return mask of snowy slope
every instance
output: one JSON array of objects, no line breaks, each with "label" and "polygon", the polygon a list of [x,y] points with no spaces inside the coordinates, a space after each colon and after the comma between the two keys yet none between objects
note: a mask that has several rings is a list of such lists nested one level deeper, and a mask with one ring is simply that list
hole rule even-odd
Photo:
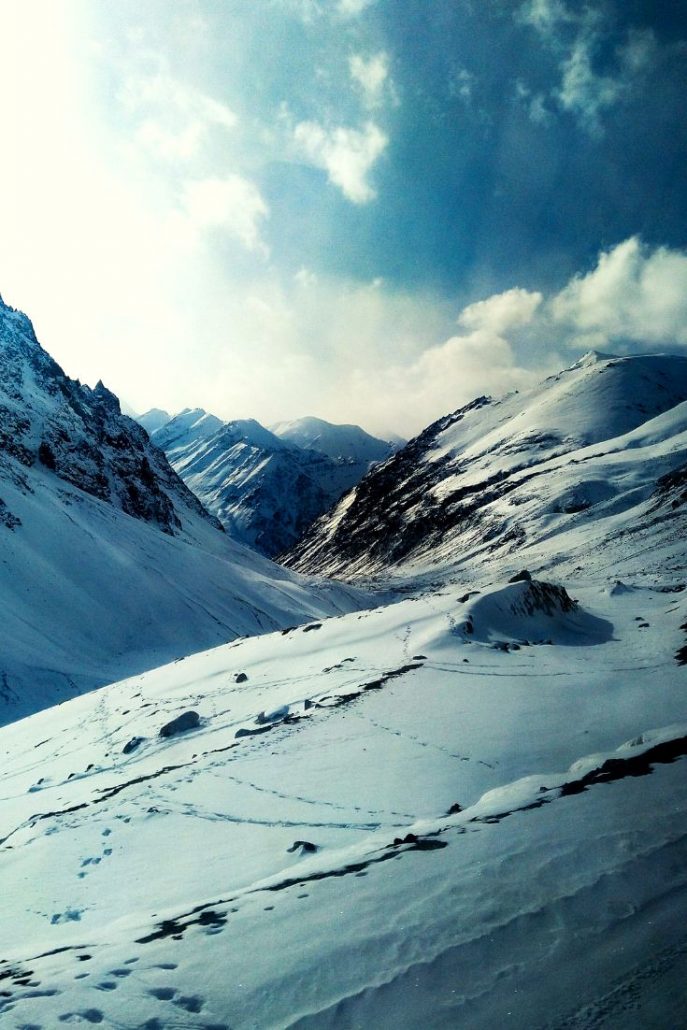
[{"label": "snowy slope", "polygon": [[[684,643],[687,593],[672,581],[662,591],[593,577],[575,585],[575,601],[556,584],[469,580],[388,607],[228,645],[105,688],[0,731],[0,955],[0,1013],[7,1028],[83,1023],[122,1028],[415,1027],[675,1027],[681,1025],[687,979],[687,811],[685,674],[673,657]],[[197,712],[197,725],[171,736],[159,732],[184,713]]]},{"label": "snowy slope", "polygon": [[260,632],[357,607],[361,601],[350,592],[329,584],[308,584],[232,542],[173,471],[162,452],[151,445],[145,430],[120,413],[117,399],[100,384],[94,391],[70,379],[38,344],[28,318],[0,303],[0,612],[4,632],[0,649],[0,722],[11,720],[136,670],[249,633]]},{"label": "snowy slope", "polygon": [[334,426],[318,420],[306,419],[286,425],[285,431],[276,435],[253,419],[224,422],[198,408],[182,412],[152,434],[153,442],[164,450],[173,467],[189,487],[220,520],[231,536],[268,556],[275,556],[293,546],[315,519],[328,509],[363,476],[373,462],[390,454],[390,446],[376,440],[355,426]]},{"label": "snowy slope", "polygon": [[483,397],[432,425],[391,458],[371,471],[333,510],[322,517],[284,561],[292,568],[349,576],[374,574],[393,567],[412,572],[447,564],[489,563],[496,557],[542,568],[550,551],[569,555],[572,568],[592,546],[601,564],[618,533],[637,535],[639,549],[645,536],[669,551],[684,531],[684,469],[687,465],[687,358],[662,355],[616,358],[592,354],[527,393],[509,395],[498,402]]}]

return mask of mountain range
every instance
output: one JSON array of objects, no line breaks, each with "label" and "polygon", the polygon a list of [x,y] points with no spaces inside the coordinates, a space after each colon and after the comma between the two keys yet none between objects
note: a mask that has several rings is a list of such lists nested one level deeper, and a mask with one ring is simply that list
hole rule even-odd
[{"label": "mountain range", "polygon": [[687,726],[684,701],[687,658],[687,358],[674,355],[618,357],[593,353],[527,391],[474,401],[439,420],[395,453],[378,460],[287,554],[285,569],[232,539],[176,474],[156,438],[176,465],[196,462],[199,477],[217,464],[216,491],[232,447],[247,465],[243,488],[270,454],[306,454],[314,432],[327,448],[331,434],[309,422],[269,430],[250,420],[225,424],[197,408],[171,419],[148,412],[152,441],[101,384],[92,390],[68,378],[39,345],[26,317],[0,304],[0,594],[3,623],[1,659],[5,725],[0,731],[0,1018],[12,1030],[79,1024],[147,1029],[447,1027],[579,1030],[682,1026],[687,1002]]},{"label": "mountain range", "polygon": [[385,462],[376,467],[311,528],[283,562],[293,569],[349,578],[378,575],[389,570],[417,574],[443,566],[486,568],[495,562],[545,568],[553,549],[572,571],[578,562],[588,568],[591,559],[602,567],[613,565],[610,556],[620,533],[633,543],[636,557],[624,556],[622,566],[640,572],[644,555],[654,555],[658,544],[666,561],[684,533],[687,468],[687,357],[668,355],[618,357],[589,353],[574,365],[528,391],[496,399],[482,397],[434,423]]},{"label": "mountain range", "polygon": [[150,433],[152,441],[163,450],[180,477],[222,523],[230,536],[272,558],[294,546],[309,526],[362,478],[372,465],[387,458],[397,445],[372,437],[356,425],[336,425],[311,417],[278,424],[268,429],[254,419],[225,422],[201,409],[187,409],[173,417],[156,408],[138,418]]}]

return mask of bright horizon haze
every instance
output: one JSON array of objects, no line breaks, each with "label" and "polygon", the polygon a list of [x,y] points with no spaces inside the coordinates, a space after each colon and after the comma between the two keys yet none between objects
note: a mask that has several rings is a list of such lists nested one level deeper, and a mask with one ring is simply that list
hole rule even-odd
[{"label": "bright horizon haze", "polygon": [[2,160],[0,164],[0,294],[32,317],[39,340],[69,374],[93,385],[100,378],[133,409],[202,407],[226,419],[254,417],[265,424],[309,415],[362,426],[376,435],[411,434],[477,395],[519,389],[595,350],[626,353],[687,348],[686,14],[664,0],[599,0],[583,6],[570,0],[206,0],[118,0],[0,0]]}]

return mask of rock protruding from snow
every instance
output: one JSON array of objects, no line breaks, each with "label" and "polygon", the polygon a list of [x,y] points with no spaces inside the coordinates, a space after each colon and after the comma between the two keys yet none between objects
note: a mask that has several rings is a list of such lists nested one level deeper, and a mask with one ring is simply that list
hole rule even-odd
[{"label": "rock protruding from snow", "polygon": [[198,727],[200,720],[199,713],[189,710],[184,712],[169,722],[162,726],[159,732],[160,736],[165,738],[172,737]]},{"label": "rock protruding from snow", "polygon": [[518,650],[524,646],[540,644],[592,645],[608,641],[614,632],[612,624],[582,609],[562,585],[533,579],[520,579],[481,592],[460,611],[461,621],[457,623],[456,632],[471,642],[488,643],[502,650]]}]

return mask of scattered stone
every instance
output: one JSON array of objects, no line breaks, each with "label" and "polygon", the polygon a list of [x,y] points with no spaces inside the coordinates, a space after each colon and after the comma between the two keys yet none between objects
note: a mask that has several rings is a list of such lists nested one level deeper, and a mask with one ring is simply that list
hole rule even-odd
[{"label": "scattered stone", "polygon": [[453,815],[458,814],[463,811],[463,806],[458,803],[453,803],[447,811],[447,815]]},{"label": "scattered stone", "polygon": [[134,736],[125,744],[122,750],[122,754],[129,754],[133,752],[144,742],[145,738],[140,736]]},{"label": "scattered stone", "polygon": [[418,840],[417,836],[412,833],[408,833],[404,838],[400,838],[396,837],[393,842],[393,846],[399,846],[403,844],[416,844]]},{"label": "scattered stone", "polygon": [[242,683],[247,681],[248,677],[245,672],[241,672],[234,675],[234,683]]},{"label": "scattered stone", "polygon": [[182,733],[195,728],[199,725],[200,717],[198,713],[194,711],[186,711],[176,718],[163,726],[159,731],[159,735],[163,737],[171,737],[177,734]]},{"label": "scattered stone", "polygon": [[301,854],[310,853],[314,853],[319,850],[317,845],[311,842],[302,840],[296,840],[287,850],[288,853],[293,853],[299,850]]},{"label": "scattered stone", "polygon": [[427,656],[422,654],[417,654],[419,655],[413,655],[411,660],[416,661],[427,660]]},{"label": "scattered stone", "polygon": [[286,717],[289,713],[289,705],[285,705],[277,709],[267,713],[261,710],[256,719],[256,723],[259,725],[276,722]]},{"label": "scattered stone", "polygon": [[303,632],[307,632],[320,629],[322,624],[320,623],[313,623],[303,627]]}]

